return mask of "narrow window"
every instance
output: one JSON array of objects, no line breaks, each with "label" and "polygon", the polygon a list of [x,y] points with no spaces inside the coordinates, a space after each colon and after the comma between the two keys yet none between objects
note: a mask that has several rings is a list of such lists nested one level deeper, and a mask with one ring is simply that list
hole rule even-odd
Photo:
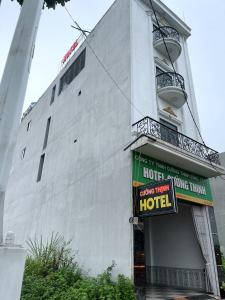
[{"label": "narrow window", "polygon": [[53,89],[52,87],[52,92],[51,97],[50,106],[54,101],[55,97],[56,85],[54,85]]},{"label": "narrow window", "polygon": [[37,182],[39,182],[41,180],[43,168],[45,156],[45,154],[42,154],[40,158],[39,168],[38,171]]},{"label": "narrow window", "polygon": [[69,85],[72,81],[82,70],[85,66],[86,51],[86,47],[71,65],[60,79],[59,89],[58,94],[59,94],[65,89],[67,85]]},{"label": "narrow window", "polygon": [[44,140],[43,149],[45,149],[47,145],[49,132],[51,120],[51,117],[49,117],[47,121],[46,129],[45,134]]},{"label": "narrow window", "polygon": [[31,119],[27,124],[27,128],[26,128],[27,130],[28,132],[31,126]]},{"label": "narrow window", "polygon": [[22,149],[24,150],[21,151],[21,160],[24,159],[26,150],[26,147]]}]

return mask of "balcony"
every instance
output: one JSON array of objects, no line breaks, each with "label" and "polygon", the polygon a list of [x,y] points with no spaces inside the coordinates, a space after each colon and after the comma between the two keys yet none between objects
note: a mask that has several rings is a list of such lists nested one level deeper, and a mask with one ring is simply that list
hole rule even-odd
[{"label": "balcony", "polygon": [[176,107],[177,108],[181,108],[184,104],[186,100],[187,96],[187,95],[185,91],[184,78],[179,74],[172,72],[166,72],[159,74],[156,76],[157,86],[157,90],[158,96],[170,104]]},{"label": "balcony", "polygon": [[[179,56],[180,56],[181,52],[180,36],[178,32],[174,28],[167,26],[163,26],[159,28],[156,28],[153,32],[153,44],[156,50],[160,52],[164,57],[168,59],[171,58],[172,62],[176,61]],[[166,46],[165,48],[165,44],[166,42]]]},{"label": "balcony", "polygon": [[137,134],[138,140],[132,145],[131,149],[154,158],[188,171],[208,178],[220,175],[224,172],[224,168],[220,166],[219,153],[212,149],[196,141],[185,135],[184,135],[149,117],[146,117],[132,125]]}]

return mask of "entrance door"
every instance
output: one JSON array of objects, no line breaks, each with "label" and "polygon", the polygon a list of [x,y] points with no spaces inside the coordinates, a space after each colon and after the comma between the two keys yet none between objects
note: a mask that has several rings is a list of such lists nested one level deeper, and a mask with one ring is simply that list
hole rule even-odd
[{"label": "entrance door", "polygon": [[157,216],[146,219],[145,224],[145,246],[146,268],[148,283],[149,285],[158,286],[163,286],[204,291],[206,290],[205,267],[204,259],[198,243],[195,230],[192,216],[191,205],[185,205],[179,204],[178,213],[171,215]]}]

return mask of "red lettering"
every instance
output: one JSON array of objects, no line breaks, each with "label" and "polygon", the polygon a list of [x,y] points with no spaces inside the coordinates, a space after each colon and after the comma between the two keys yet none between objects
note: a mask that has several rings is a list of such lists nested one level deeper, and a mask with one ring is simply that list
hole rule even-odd
[{"label": "red lettering", "polygon": [[157,194],[158,193],[162,193],[170,190],[170,186],[169,185],[165,185],[164,186],[156,187],[155,189]]},{"label": "red lettering", "polygon": [[76,40],[73,45],[71,47],[71,49],[70,47],[71,52],[75,50],[78,45],[78,42]]},{"label": "red lettering", "polygon": [[76,40],[73,44],[70,49],[64,56],[61,62],[64,63],[65,63],[65,62],[76,48],[78,45],[78,41]]}]

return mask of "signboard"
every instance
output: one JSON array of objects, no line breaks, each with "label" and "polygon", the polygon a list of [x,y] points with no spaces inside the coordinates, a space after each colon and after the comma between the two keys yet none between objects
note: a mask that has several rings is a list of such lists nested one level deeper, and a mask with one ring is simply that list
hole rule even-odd
[{"label": "signboard", "polygon": [[138,217],[144,217],[158,215],[176,213],[177,211],[177,203],[172,179],[168,179],[155,184],[149,184],[139,187],[137,193],[137,197]]},{"label": "signboard", "polygon": [[61,64],[65,64],[65,63],[69,58],[71,55],[75,50],[78,46],[82,38],[82,35],[80,35],[78,39],[72,44],[70,48],[66,53],[61,61]]},{"label": "signboard", "polygon": [[208,205],[213,205],[212,196],[210,187],[209,180],[205,178],[175,167],[167,164],[161,161],[156,160],[140,153],[134,152],[133,155],[133,186],[136,187],[150,183],[155,183],[159,181],[169,179],[173,179],[176,194],[176,198],[201,204]]}]

